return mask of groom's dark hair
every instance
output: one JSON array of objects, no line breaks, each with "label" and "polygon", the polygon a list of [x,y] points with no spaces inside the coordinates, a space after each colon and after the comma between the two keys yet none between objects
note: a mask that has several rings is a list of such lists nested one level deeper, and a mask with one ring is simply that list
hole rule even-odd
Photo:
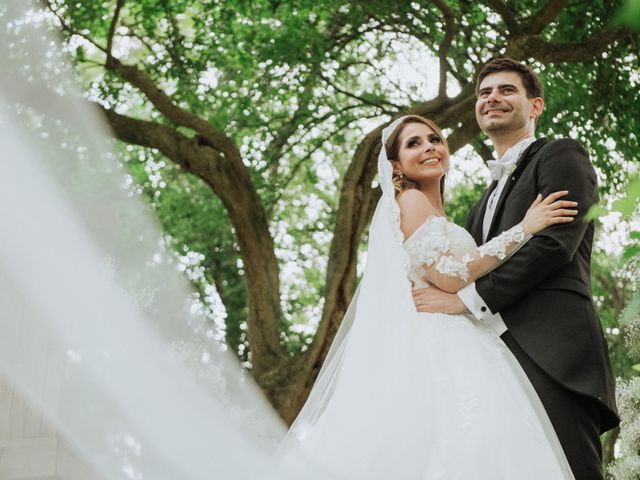
[{"label": "groom's dark hair", "polygon": [[537,75],[529,66],[509,58],[494,58],[481,67],[477,76],[476,87],[476,93],[477,95],[480,84],[485,77],[491,74],[503,71],[511,71],[516,73],[520,76],[528,98],[544,97],[544,88],[542,83]]}]

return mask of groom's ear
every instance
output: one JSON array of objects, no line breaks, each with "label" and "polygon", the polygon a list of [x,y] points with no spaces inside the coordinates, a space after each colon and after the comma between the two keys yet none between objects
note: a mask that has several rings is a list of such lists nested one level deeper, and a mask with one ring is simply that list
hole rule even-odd
[{"label": "groom's ear", "polygon": [[529,101],[531,101],[531,107],[530,117],[536,119],[540,116],[543,110],[544,106],[544,99],[541,97],[535,97]]}]

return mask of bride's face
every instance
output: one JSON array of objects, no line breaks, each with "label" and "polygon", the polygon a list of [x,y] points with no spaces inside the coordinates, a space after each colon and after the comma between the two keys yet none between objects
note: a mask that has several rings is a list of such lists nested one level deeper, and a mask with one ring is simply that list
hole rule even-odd
[{"label": "bride's face", "polygon": [[443,138],[424,123],[410,123],[405,125],[399,136],[399,143],[398,160],[392,162],[395,173],[401,173],[415,182],[421,185],[426,182],[438,180],[447,172],[449,164],[449,153]]}]

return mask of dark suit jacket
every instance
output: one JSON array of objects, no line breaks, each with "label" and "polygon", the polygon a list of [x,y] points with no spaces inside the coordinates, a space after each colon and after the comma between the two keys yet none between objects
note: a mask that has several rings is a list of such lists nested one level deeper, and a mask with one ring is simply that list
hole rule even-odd
[{"label": "dark suit jacket", "polygon": [[[492,272],[476,281],[476,290],[493,313],[499,312],[512,335],[529,356],[552,377],[568,388],[596,399],[602,407],[602,432],[611,429],[619,423],[615,401],[613,380],[607,345],[592,297],[590,278],[590,261],[594,229],[593,222],[585,223],[583,218],[589,207],[598,201],[596,174],[585,149],[573,139],[563,139],[550,142],[543,138],[534,142],[523,154],[507,182],[498,202],[487,240],[519,223],[539,192],[545,196],[555,191],[568,190],[570,194],[564,199],[578,201],[579,214],[573,222],[550,227],[538,233],[506,262]],[[482,226],[487,199],[498,183],[494,182],[470,212],[466,227],[478,244],[482,244]]]}]

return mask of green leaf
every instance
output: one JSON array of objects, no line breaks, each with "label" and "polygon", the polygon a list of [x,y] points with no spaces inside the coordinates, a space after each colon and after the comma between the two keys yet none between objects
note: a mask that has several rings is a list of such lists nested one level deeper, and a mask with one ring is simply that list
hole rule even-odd
[{"label": "green leaf", "polygon": [[633,370],[640,371],[640,364],[636,364],[631,367]]},{"label": "green leaf", "polygon": [[78,62],[82,62],[86,60],[86,51],[83,45],[76,47],[76,58]]},{"label": "green leaf", "polygon": [[634,257],[640,254],[640,245],[638,244],[634,244],[625,248],[625,249],[622,255],[622,262],[626,262],[630,260]]},{"label": "green leaf", "polygon": [[617,18],[617,23],[625,24],[635,30],[640,31],[640,0],[627,0],[624,5]]},{"label": "green leaf", "polygon": [[612,210],[619,212],[625,217],[629,217],[636,209],[638,204],[637,199],[628,196],[628,197],[621,199],[615,201],[612,206]]},{"label": "green leaf", "polygon": [[621,325],[625,325],[631,322],[640,312],[640,293],[636,293],[636,294],[629,302],[625,308],[621,321]]},{"label": "green leaf", "polygon": [[585,221],[590,221],[602,216],[603,216],[609,213],[607,209],[602,205],[600,205],[596,204],[591,207],[585,216]]},{"label": "green leaf", "polygon": [[626,217],[630,217],[637,208],[640,201],[640,178],[636,178],[630,182],[627,188],[625,196],[613,203],[613,210],[620,212]]}]

